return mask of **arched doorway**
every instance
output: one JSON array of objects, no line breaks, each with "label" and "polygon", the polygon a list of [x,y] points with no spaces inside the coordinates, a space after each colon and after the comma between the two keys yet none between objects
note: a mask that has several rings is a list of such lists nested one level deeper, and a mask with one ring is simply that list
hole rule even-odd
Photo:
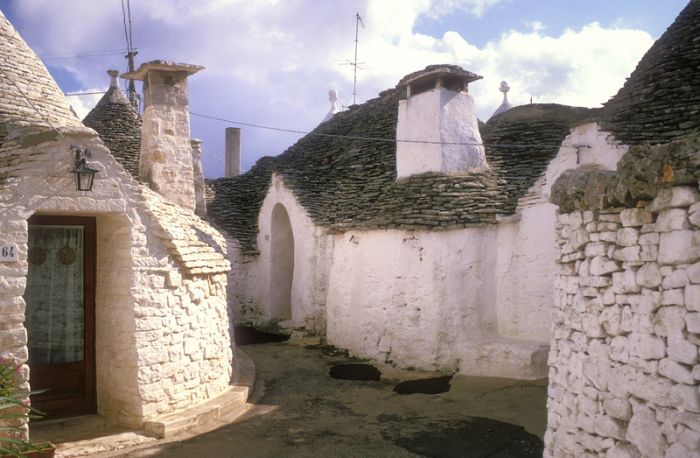
[{"label": "arched doorway", "polygon": [[294,238],[288,213],[284,206],[278,203],[273,209],[271,220],[270,272],[270,314],[273,319],[288,320],[292,319],[291,302],[291,295],[294,267]]}]

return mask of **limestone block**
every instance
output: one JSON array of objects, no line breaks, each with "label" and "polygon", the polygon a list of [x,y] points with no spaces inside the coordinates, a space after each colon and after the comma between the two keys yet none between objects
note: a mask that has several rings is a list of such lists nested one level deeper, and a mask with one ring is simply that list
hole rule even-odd
[{"label": "limestone block", "polygon": [[669,275],[665,276],[662,285],[664,289],[682,288],[687,285],[689,281],[687,273],[685,269],[674,269]]},{"label": "limestone block", "polygon": [[596,276],[587,276],[585,277],[580,277],[579,282],[580,286],[584,287],[601,288],[605,288],[611,285],[612,280],[608,277]]},{"label": "limestone block", "polygon": [[630,444],[626,443],[619,443],[607,451],[606,458],[641,458],[639,451]]},{"label": "limestone block", "polygon": [[655,232],[651,232],[653,233],[648,233],[640,235],[639,240],[639,244],[642,245],[658,245],[660,238],[659,234]]},{"label": "limestone block", "polygon": [[625,227],[617,231],[616,244],[621,246],[628,247],[633,246],[637,244],[639,240],[639,230],[631,227]]},{"label": "limestone block", "polygon": [[613,336],[617,335],[621,333],[620,326],[621,319],[622,307],[614,305],[615,306],[606,307],[603,311],[600,316],[600,322],[604,329],[606,333]]},{"label": "limestone block", "polygon": [[670,392],[669,397],[671,401],[670,405],[673,405],[682,410],[698,413],[700,412],[700,393],[697,385],[675,384],[677,385],[672,386]]},{"label": "limestone block", "polygon": [[688,279],[693,283],[700,283],[700,262],[698,262],[690,266],[685,269],[688,276]]},{"label": "limestone block", "polygon": [[689,342],[682,336],[674,336],[672,337],[668,337],[667,342],[667,352],[669,357],[673,360],[685,364],[692,365],[698,362],[698,347],[695,345]]},{"label": "limestone block", "polygon": [[651,313],[657,310],[661,305],[661,293],[657,291],[651,291],[645,288],[642,292],[638,306],[638,313]]},{"label": "limestone block", "polygon": [[700,451],[687,448],[686,446],[678,442],[671,444],[665,453],[664,458],[700,458]]},{"label": "limestone block", "polygon": [[696,311],[700,312],[700,285],[689,285],[684,288],[684,301],[685,305],[688,310]]},{"label": "limestone block", "polygon": [[624,421],[628,421],[632,415],[632,409],[631,405],[627,399],[613,397],[603,401],[603,408],[606,414],[612,418]]},{"label": "limestone block", "polygon": [[584,227],[580,227],[573,231],[569,240],[569,242],[573,250],[577,250],[584,246],[584,245],[590,241],[589,233]]},{"label": "limestone block", "polygon": [[628,338],[620,336],[615,336],[611,341],[609,348],[610,349],[609,354],[610,359],[623,363],[627,363],[629,361],[629,357]]},{"label": "limestone block", "polygon": [[610,212],[601,212],[598,217],[598,221],[620,223],[622,219],[620,213],[617,211],[613,210]]},{"label": "limestone block", "polygon": [[659,191],[656,197],[652,202],[648,209],[652,212],[657,212],[669,208],[688,207],[699,200],[700,200],[700,194],[696,188],[688,186],[677,186],[670,188],[665,188]]},{"label": "limestone block", "polygon": [[685,302],[684,301],[684,289],[678,288],[676,289],[671,289],[662,291],[662,295],[661,302],[662,305],[676,305],[683,306]]},{"label": "limestone block", "polygon": [[626,434],[625,427],[618,421],[607,415],[599,415],[601,414],[595,416],[595,433],[604,437],[609,437],[617,439],[624,439]]},{"label": "limestone block", "polygon": [[617,272],[621,270],[619,263],[616,262],[606,257],[602,256],[595,256],[591,261],[589,267],[589,271],[591,275],[598,276],[605,275],[613,272]]},{"label": "limestone block", "polygon": [[569,219],[568,224],[574,229],[578,228],[583,222],[582,213],[579,211],[575,211],[569,214]]},{"label": "limestone block", "polygon": [[21,347],[27,345],[27,333],[25,328],[23,327],[16,329],[4,329],[0,330],[0,348],[5,349],[15,347]]},{"label": "limestone block", "polygon": [[655,288],[659,286],[663,280],[658,267],[658,264],[651,262],[652,263],[647,263],[640,267],[637,272],[636,279],[637,284],[644,287],[649,288]]},{"label": "limestone block", "polygon": [[655,334],[666,337],[667,336],[682,336],[686,325],[686,312],[684,308],[676,306],[661,307],[656,313],[653,321]]},{"label": "limestone block", "polygon": [[601,232],[615,232],[620,228],[620,224],[612,222],[599,222],[597,225],[596,229]]},{"label": "limestone block", "polygon": [[700,334],[700,313],[695,312],[689,313],[685,316],[685,321],[688,331],[696,334]]},{"label": "limestone block", "polygon": [[613,289],[616,293],[620,294],[637,293],[641,291],[641,289],[636,281],[636,273],[633,269],[629,269],[621,272],[614,272],[612,276],[613,278]]},{"label": "limestone block", "polygon": [[673,265],[680,264],[692,263],[700,259],[700,231],[682,230],[684,231],[676,231],[661,233],[660,239],[658,259],[660,264],[669,264]]},{"label": "limestone block", "polygon": [[656,420],[652,410],[643,406],[635,407],[634,413],[629,423],[625,438],[640,451],[643,455],[651,457],[658,457],[662,456],[664,451],[668,446],[661,432],[660,425]]},{"label": "limestone block", "polygon": [[700,226],[700,202],[693,204],[689,209],[689,215],[688,217],[691,224],[696,227]]},{"label": "limestone block", "polygon": [[599,240],[601,241],[608,242],[616,242],[617,236],[617,232],[615,231],[607,231],[603,232],[600,232],[599,236]]},{"label": "limestone block", "polygon": [[700,432],[693,430],[682,425],[677,427],[676,435],[677,433],[677,441],[681,443],[685,446],[690,450],[694,450],[700,453]]},{"label": "limestone block", "polygon": [[641,209],[636,208],[634,209],[623,209],[620,213],[620,218],[621,222],[624,227],[636,227],[651,223],[653,221],[651,212]]},{"label": "limestone block", "polygon": [[695,380],[700,380],[700,365],[696,364],[693,368],[691,372],[692,375]]},{"label": "limestone block", "polygon": [[629,336],[629,349],[630,355],[638,357],[645,360],[660,359],[664,358],[666,355],[666,345],[664,339],[652,335],[646,334],[634,333]]},{"label": "limestone block", "polygon": [[591,258],[597,256],[605,256],[609,244],[604,242],[591,242],[586,245],[584,252],[586,257]]},{"label": "limestone block", "polygon": [[683,230],[691,228],[688,219],[688,215],[685,209],[674,208],[672,209],[666,209],[661,211],[656,222],[656,232],[665,232],[677,230]]},{"label": "limestone block", "polygon": [[636,330],[641,331],[636,321],[636,316],[633,312],[631,307],[627,306],[622,308],[619,330],[621,334],[628,334]]},{"label": "limestone block", "polygon": [[629,262],[639,262],[641,259],[640,255],[641,251],[641,247],[637,245],[633,246],[629,246],[624,248],[616,249],[613,254],[612,258],[618,261]]},{"label": "limestone block", "polygon": [[658,370],[659,374],[678,383],[684,383],[690,385],[694,385],[695,381],[691,374],[691,370],[686,366],[668,358],[660,360]]}]

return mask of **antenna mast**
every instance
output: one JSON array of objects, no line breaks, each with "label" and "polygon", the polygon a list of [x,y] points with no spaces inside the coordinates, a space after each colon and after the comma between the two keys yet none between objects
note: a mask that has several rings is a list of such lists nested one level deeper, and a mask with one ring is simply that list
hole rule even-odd
[{"label": "antenna mast", "polygon": [[354,61],[351,65],[353,66],[354,73],[353,82],[353,105],[356,104],[356,100],[357,90],[356,91],[357,78],[358,62],[357,60],[358,56],[359,28],[360,24],[364,30],[364,25],[361,16],[356,12],[356,29],[355,40],[354,57]]},{"label": "antenna mast", "polygon": [[[132,27],[130,5],[130,0],[122,0],[121,2],[122,6],[124,29],[127,47],[127,52],[125,56],[128,62],[128,71],[132,73],[135,69],[134,57],[138,54],[138,50],[133,47]],[[130,101],[133,107],[138,110],[138,96],[136,92],[135,83],[133,79],[129,80],[127,94]]]}]

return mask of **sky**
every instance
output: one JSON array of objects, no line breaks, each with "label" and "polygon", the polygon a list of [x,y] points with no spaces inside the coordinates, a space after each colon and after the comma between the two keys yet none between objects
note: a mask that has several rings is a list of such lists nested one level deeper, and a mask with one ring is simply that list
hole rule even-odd
[{"label": "sky", "polygon": [[[357,103],[361,103],[396,85],[403,76],[431,64],[455,64],[485,77],[469,86],[480,119],[486,121],[501,103],[500,82],[505,79],[511,88],[508,97],[512,104],[553,103],[592,107],[599,106],[617,92],[642,56],[687,4],[685,0],[302,0],[131,0],[132,37],[138,64],[157,59],[201,65],[207,68],[189,78],[190,111],[231,121],[305,132],[315,129],[329,110],[328,89],[338,90],[340,107],[353,103],[353,65],[357,13],[362,17],[358,40]],[[0,9],[45,63],[64,93],[105,91],[109,84],[106,69],[126,70],[126,44],[122,0],[0,0]],[[223,175],[224,128],[241,127],[242,169],[249,170],[259,157],[279,155],[302,135],[212,120],[192,114],[191,119],[192,137],[203,139],[205,176],[215,178]],[[100,94],[67,98],[82,118],[100,98]]]}]

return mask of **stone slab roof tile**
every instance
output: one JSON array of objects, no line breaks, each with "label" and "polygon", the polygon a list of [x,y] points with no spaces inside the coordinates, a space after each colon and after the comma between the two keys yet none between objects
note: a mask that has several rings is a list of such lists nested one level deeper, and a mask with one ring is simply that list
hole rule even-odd
[{"label": "stone slab roof tile", "polygon": [[[281,175],[287,187],[291,189],[314,222],[335,232],[357,229],[374,229],[443,230],[496,222],[496,215],[514,213],[518,199],[545,169],[548,162],[558,150],[558,146],[545,149],[537,147],[515,151],[495,147],[487,149],[488,160],[493,162],[493,168],[463,176],[435,174],[426,174],[396,181],[395,147],[394,143],[398,103],[403,91],[393,89],[364,104],[337,114],[279,156],[261,158],[250,171],[241,176],[210,181],[209,214],[214,223],[237,239],[244,254],[257,254],[256,238],[258,214],[274,173]],[[590,113],[584,109],[555,106],[529,110],[516,110],[513,115],[496,118],[487,129],[488,138],[496,144],[520,142],[515,137],[523,137],[525,142],[559,144],[569,131],[569,121]],[[566,115],[564,120],[552,119],[561,113]]]},{"label": "stone slab roof tile", "polygon": [[619,92],[605,104],[601,114],[601,127],[614,133],[619,140],[632,145],[666,143],[700,130],[700,0],[691,0],[674,22],[641,59],[636,68]]},{"label": "stone slab roof tile", "polygon": [[113,86],[107,91],[96,105],[88,114],[83,121],[85,125],[95,130],[118,162],[137,180],[139,177],[139,163],[141,143],[141,133],[142,119],[133,108],[118,86]]},{"label": "stone slab roof tile", "polygon": [[224,273],[230,271],[230,263],[227,258],[226,242],[222,235],[193,213],[178,206],[165,201],[161,196],[145,187],[141,186],[141,191],[148,209],[158,223],[157,235],[165,240],[172,257],[179,262],[187,274],[194,275]]},{"label": "stone slab roof tile", "polygon": [[6,123],[29,126],[48,126],[50,122],[54,127],[75,126],[81,126],[80,120],[74,115],[62,92],[58,87],[45,66],[38,57],[25,42],[0,11],[0,124]]}]

